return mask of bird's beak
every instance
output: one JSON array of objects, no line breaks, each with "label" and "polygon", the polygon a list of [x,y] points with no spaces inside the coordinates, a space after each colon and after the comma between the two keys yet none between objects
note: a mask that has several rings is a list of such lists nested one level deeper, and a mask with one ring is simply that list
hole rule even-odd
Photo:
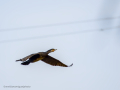
[{"label": "bird's beak", "polygon": [[57,50],[56,48],[55,51]]},{"label": "bird's beak", "polygon": [[54,50],[51,51],[53,52],[57,50],[58,49],[54,49]]},{"label": "bird's beak", "polygon": [[55,52],[57,49],[54,49]]}]

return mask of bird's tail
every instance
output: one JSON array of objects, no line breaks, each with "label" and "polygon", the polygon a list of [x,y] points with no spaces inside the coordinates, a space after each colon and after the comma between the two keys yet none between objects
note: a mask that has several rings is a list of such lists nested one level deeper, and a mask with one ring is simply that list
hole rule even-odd
[{"label": "bird's tail", "polygon": [[15,61],[17,62],[18,61],[22,61],[22,59],[18,60]]},{"label": "bird's tail", "polygon": [[30,61],[27,61],[20,64],[24,65],[29,65],[30,63]]}]

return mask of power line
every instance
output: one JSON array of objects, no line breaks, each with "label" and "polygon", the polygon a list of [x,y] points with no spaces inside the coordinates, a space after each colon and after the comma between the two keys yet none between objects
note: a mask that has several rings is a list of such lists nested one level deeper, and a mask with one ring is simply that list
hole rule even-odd
[{"label": "power line", "polygon": [[30,40],[39,39],[51,37],[55,37],[69,35],[77,34],[84,33],[93,32],[97,31],[101,31],[115,29],[120,28],[120,26],[115,26],[117,27],[112,27],[101,29],[100,29],[86,30],[73,32],[63,33],[59,34],[47,35],[34,37],[31,37],[19,39],[7,40],[0,41],[0,43],[4,43],[13,42],[23,41]]},{"label": "power line", "polygon": [[40,25],[36,26],[22,27],[18,28],[4,29],[0,29],[0,32],[11,31],[19,30],[26,29],[38,28],[49,27],[56,26],[67,25],[71,24],[84,23],[89,22],[98,21],[107,20],[116,19],[120,18],[120,16],[116,17],[112,17],[104,18],[94,19],[88,20],[76,21],[72,22],[58,23],[54,24]]}]

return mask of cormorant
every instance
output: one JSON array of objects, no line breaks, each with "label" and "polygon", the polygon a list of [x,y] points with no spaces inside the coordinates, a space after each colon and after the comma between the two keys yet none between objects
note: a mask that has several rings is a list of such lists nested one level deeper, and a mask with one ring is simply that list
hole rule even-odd
[{"label": "cormorant", "polygon": [[72,63],[70,66],[68,66],[58,60],[54,58],[49,55],[48,54],[55,51],[56,50],[58,49],[51,49],[45,52],[40,52],[33,54],[30,55],[23,58],[19,60],[15,60],[18,61],[24,61],[20,64],[25,65],[30,65],[28,64],[36,62],[40,60],[46,63],[51,65],[56,66],[69,67],[73,65]]}]

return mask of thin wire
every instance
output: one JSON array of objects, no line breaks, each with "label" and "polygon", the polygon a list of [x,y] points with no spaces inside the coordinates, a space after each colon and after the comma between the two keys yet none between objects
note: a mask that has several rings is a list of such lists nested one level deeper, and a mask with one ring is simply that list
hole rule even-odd
[{"label": "thin wire", "polygon": [[112,27],[108,28],[100,29],[86,30],[74,32],[63,33],[59,34],[47,35],[34,37],[31,37],[19,39],[7,40],[0,41],[1,45],[3,43],[13,42],[24,41],[29,40],[40,39],[44,38],[53,37],[63,36],[76,34],[85,33],[91,32],[100,31],[108,30],[120,28],[120,26],[115,26],[117,27]]},{"label": "thin wire", "polygon": [[107,20],[116,19],[120,18],[120,16],[116,17],[110,17],[106,18],[94,19],[88,20],[76,21],[72,22],[58,23],[54,24],[40,25],[36,26],[22,27],[18,28],[4,29],[0,29],[0,32],[11,31],[19,30],[26,29],[39,28],[48,27],[57,26],[66,25],[73,24],[82,23],[89,22],[98,21]]}]

